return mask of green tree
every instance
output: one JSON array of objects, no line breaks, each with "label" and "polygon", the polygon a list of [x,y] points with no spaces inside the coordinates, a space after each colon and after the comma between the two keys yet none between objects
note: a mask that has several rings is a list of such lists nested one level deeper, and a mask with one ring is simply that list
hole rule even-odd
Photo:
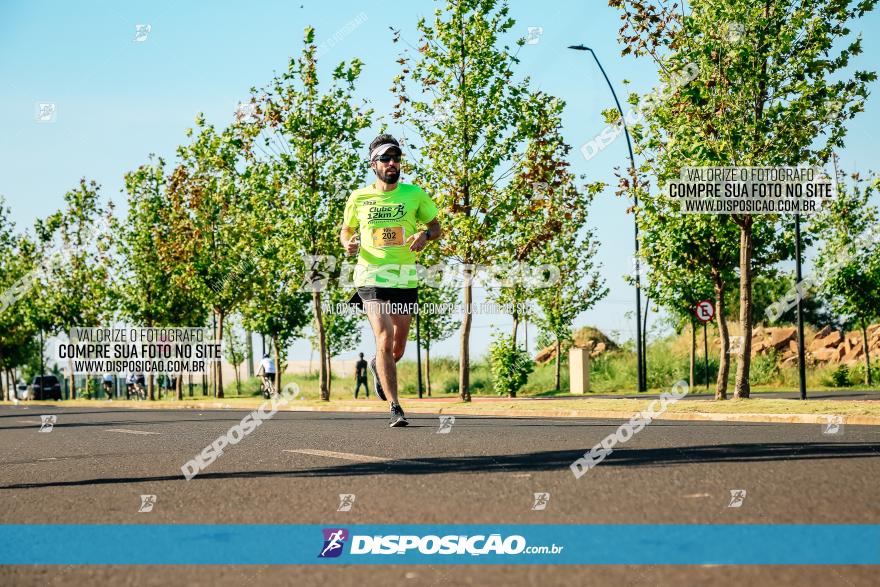
[{"label": "green tree", "polygon": [[867,327],[872,321],[880,316],[880,214],[876,205],[871,204],[871,198],[878,193],[880,186],[880,177],[874,174],[867,178],[861,178],[856,174],[850,187],[838,182],[838,198],[826,203],[824,211],[814,222],[812,228],[824,240],[816,261],[816,273],[821,276],[821,289],[827,298],[833,310],[843,317],[845,323],[858,327],[861,332],[865,365],[865,385],[872,385],[870,349]]},{"label": "green tree", "polygon": [[[278,195],[272,186],[272,165],[269,161],[250,158],[248,163],[252,168],[249,183],[253,211],[246,216],[250,226],[246,232],[248,240],[246,247],[252,253],[243,266],[239,267],[217,287],[228,288],[250,287],[251,291],[241,310],[244,327],[270,337],[276,366],[275,389],[281,389],[281,351],[288,348],[292,341],[302,336],[310,320],[311,294],[299,290],[307,272],[304,259],[285,255],[286,241],[293,235],[284,227],[288,209],[278,205]],[[257,279],[253,282],[238,278],[242,274],[253,274]]]},{"label": "green tree", "polygon": [[510,274],[508,284],[492,296],[498,303],[512,305],[514,324],[512,339],[515,345],[520,318],[529,318],[528,301],[536,298],[543,314],[537,321],[543,330],[554,333],[556,348],[556,390],[560,386],[561,345],[570,338],[572,324],[578,315],[608,294],[594,261],[598,246],[593,230],[587,226],[589,204],[594,196],[605,188],[604,184],[596,183],[580,188],[575,183],[580,179],[571,173],[567,161],[571,148],[562,138],[562,118],[564,102],[537,91],[527,98],[529,116],[522,124],[528,139],[524,154],[516,163],[513,178],[502,190],[494,209],[499,215],[497,236],[489,245],[493,250],[492,257],[503,265],[507,263],[526,265],[529,273],[538,272],[542,279],[531,279]]},{"label": "green tree", "polygon": [[[499,198],[499,187],[513,172],[513,165],[528,131],[524,122],[528,117],[528,79],[515,82],[513,68],[519,61],[502,39],[514,25],[506,3],[495,0],[448,0],[444,8],[435,10],[433,23],[421,17],[416,25],[420,36],[417,56],[405,50],[399,61],[403,70],[394,80],[392,89],[398,100],[392,116],[408,125],[424,143],[411,153],[415,158],[412,169],[420,184],[438,200],[445,237],[441,246],[445,258],[462,263],[464,313],[461,325],[459,387],[461,399],[469,402],[470,346],[473,265],[491,262],[486,244],[494,238],[500,214],[494,207]],[[519,39],[515,45],[522,46],[525,39]]]},{"label": "green tree", "polygon": [[511,336],[499,334],[489,348],[489,359],[494,389],[499,395],[506,395],[511,398],[516,397],[517,391],[527,382],[528,374],[532,372],[534,365],[527,352],[516,345]]},{"label": "green tree", "polygon": [[32,260],[28,252],[33,250],[32,244],[24,236],[16,237],[14,225],[9,217],[10,211],[4,198],[0,195],[0,293],[0,373],[0,378],[5,374],[6,386],[0,381],[0,399],[11,400],[15,395],[13,370],[27,363],[36,349],[35,339],[37,330],[31,319],[29,302],[32,296],[28,274],[32,268]]},{"label": "green tree", "polygon": [[[235,288],[216,287],[247,261],[251,252],[242,244],[247,242],[247,218],[250,202],[246,190],[249,169],[243,165],[244,152],[247,146],[242,138],[231,129],[218,132],[199,114],[196,119],[197,132],[189,144],[178,148],[179,162],[168,178],[167,192],[170,198],[169,205],[162,208],[160,219],[167,236],[158,252],[160,261],[168,266],[173,277],[170,283],[212,310],[216,320],[215,340],[223,340],[224,319],[245,301],[250,290],[245,284]],[[218,397],[223,397],[222,372],[217,361],[213,370],[214,386]],[[254,275],[247,273],[239,276],[239,280],[256,279]],[[187,135],[193,137],[193,129],[187,129]]]},{"label": "green tree", "polygon": [[[591,184],[580,190],[574,185],[579,178],[570,173],[568,159],[571,149],[562,136],[562,114],[565,104],[561,100],[537,91],[527,98],[529,117],[523,123],[528,139],[523,156],[516,162],[512,179],[501,191],[493,209],[499,216],[496,237],[488,243],[495,266],[503,275],[505,267],[527,266],[529,273],[534,270],[543,272],[542,276],[552,281],[557,273],[576,267],[577,272],[562,277],[576,289],[554,301],[545,294],[542,298],[545,304],[554,307],[554,328],[560,332],[570,332],[570,326],[557,322],[564,315],[563,322],[571,320],[607,294],[593,268],[591,257],[597,247],[592,230],[586,226],[589,205],[593,196],[604,188],[602,183]],[[489,292],[496,303],[512,308],[513,325],[512,336],[516,344],[519,322],[534,317],[529,310],[529,301],[549,292],[515,270],[506,274],[508,285]],[[583,291],[576,292],[577,282],[588,274],[591,281]],[[564,309],[553,304],[573,302],[573,306]]]},{"label": "green tree", "polygon": [[[877,77],[873,72],[856,71],[847,79],[840,79],[851,59],[861,53],[861,37],[849,41],[849,23],[874,7],[876,1],[769,0],[759,3],[742,0],[697,0],[690,3],[690,14],[680,14],[674,5],[636,0],[610,0],[608,4],[621,10],[624,23],[620,31],[624,54],[650,55],[665,73],[695,66],[699,77],[669,97],[654,116],[657,127],[656,146],[673,167],[684,165],[776,166],[826,163],[833,148],[842,145],[847,121],[863,110],[868,84]],[[752,324],[752,278],[757,268],[753,265],[757,231],[775,232],[778,217],[771,215],[732,215],[739,230],[740,323],[744,340],[736,375],[735,397],[748,397]],[[844,46],[833,56],[830,49],[840,43]]]},{"label": "green tree", "polygon": [[[111,222],[113,241],[116,250],[114,272],[116,276],[113,291],[122,318],[136,325],[148,327],[167,326],[203,326],[207,319],[208,309],[192,288],[179,286],[187,273],[166,263],[162,253],[174,245],[174,227],[166,224],[166,220],[173,216],[172,203],[163,159],[151,156],[149,163],[125,174],[124,183],[128,206],[124,222],[113,218]],[[148,378],[148,393],[151,400],[155,399],[154,380],[152,374]],[[182,387],[178,385],[177,398],[182,400]]]},{"label": "green tree", "polygon": [[[74,327],[98,327],[112,316],[110,272],[106,254],[109,247],[109,237],[99,195],[100,186],[95,181],[87,182],[83,177],[77,187],[65,194],[66,208],[50,216],[44,221],[37,221],[36,227],[40,240],[44,245],[57,240],[61,254],[55,255],[35,285],[35,290],[42,299],[39,310],[40,320],[50,334],[70,333]],[[72,361],[68,360],[68,374],[71,400],[77,397]]]},{"label": "green tree", "polygon": [[306,27],[304,37],[305,46],[299,58],[292,58],[286,71],[278,75],[262,91],[253,91],[252,102],[256,106],[257,120],[253,125],[254,147],[269,167],[268,183],[275,193],[275,204],[283,213],[282,221],[272,226],[281,236],[279,258],[287,267],[304,267],[301,283],[311,296],[315,332],[321,356],[319,383],[321,398],[329,401],[329,351],[325,321],[321,306],[328,274],[337,271],[335,260],[344,256],[338,236],[345,204],[349,194],[364,183],[366,167],[361,154],[364,145],[357,135],[370,126],[372,111],[354,98],[355,85],[361,74],[362,62],[357,59],[337,65],[332,71],[328,88],[323,92],[319,84],[314,28]]},{"label": "green tree", "polygon": [[534,295],[542,312],[536,321],[543,332],[553,333],[556,350],[555,369],[555,388],[558,392],[560,388],[563,343],[570,341],[573,323],[581,313],[591,308],[609,292],[595,262],[598,246],[593,230],[586,227],[588,208],[594,194],[604,187],[596,183],[583,192],[570,183],[556,188],[563,191],[562,206],[550,206],[547,225],[556,227],[551,238],[542,243],[542,250],[535,255],[542,262],[555,268],[558,274],[558,281],[550,286],[538,289]]},{"label": "green tree", "polygon": [[[694,365],[695,320],[693,313],[696,303],[704,299],[714,299],[715,317],[721,341],[718,375],[715,392],[715,399],[726,399],[730,359],[730,345],[726,294],[734,280],[738,255],[737,240],[738,228],[729,218],[679,214],[665,196],[645,190],[641,194],[640,212],[637,216],[640,234],[640,268],[648,267],[646,288],[647,296],[668,311],[676,324],[689,323],[691,327],[690,373],[693,379]],[[674,170],[661,168],[661,162],[651,156],[653,146],[649,139],[644,140],[637,128],[634,134],[638,145],[645,144],[648,158],[643,170],[651,172],[663,183]]]}]

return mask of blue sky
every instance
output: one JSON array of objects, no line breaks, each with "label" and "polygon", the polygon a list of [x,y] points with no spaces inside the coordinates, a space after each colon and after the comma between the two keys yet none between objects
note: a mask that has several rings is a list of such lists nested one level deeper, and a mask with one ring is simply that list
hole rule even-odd
[{"label": "blue sky", "polygon": [[[0,1],[0,194],[4,195],[20,229],[62,207],[64,193],[83,176],[100,182],[104,195],[121,204],[122,174],[145,162],[150,152],[171,158],[198,111],[219,127],[229,122],[238,101],[247,98],[249,87],[263,85],[300,50],[303,27],[314,25],[318,44],[364,13],[368,18],[322,57],[324,68],[358,56],[365,64],[358,95],[368,98],[394,134],[401,131],[388,116],[393,100],[389,90],[400,46],[393,44],[389,25],[401,30],[403,39],[416,44],[415,24],[419,16],[431,16],[438,3],[423,1],[375,4],[305,0],[290,2],[60,2]],[[588,54],[565,49],[568,45],[582,43],[594,47],[622,99],[622,79],[630,80],[632,89],[645,93],[657,83],[652,62],[621,57],[617,40],[618,14],[602,0],[533,2],[513,1],[510,5],[517,35],[526,36],[530,26],[544,29],[537,44],[522,47],[518,74],[531,77],[534,86],[566,100],[565,135],[572,146],[571,167],[591,179],[614,183],[613,167],[626,164],[626,146],[623,137],[588,162],[576,150],[602,129],[601,109],[614,106],[606,84]],[[591,324],[625,339],[633,335],[634,326],[623,314],[633,308],[634,292],[621,278],[631,267],[633,219],[624,212],[628,205],[609,189],[594,202],[591,219],[601,243],[598,258],[611,293],[578,320],[577,325]],[[879,168],[874,136],[880,115],[879,99],[871,98],[866,112],[851,125],[841,159],[844,169],[865,171]],[[481,355],[494,325],[507,331],[511,322],[506,316],[477,316],[472,337],[474,354]],[[880,44],[877,35],[864,35],[864,54],[852,65],[862,69],[877,69]],[[55,102],[58,116],[54,123],[36,122],[35,103]],[[853,26],[853,32],[879,30],[880,18],[875,12]],[[457,336],[438,346],[435,354],[457,355]],[[296,342],[290,358],[309,359],[308,343]],[[149,24],[152,29],[144,42],[135,42],[135,24]],[[372,336],[364,336],[363,351],[373,351]],[[367,135],[374,135],[383,121],[379,120]],[[529,335],[531,347],[536,334],[533,327]]]}]

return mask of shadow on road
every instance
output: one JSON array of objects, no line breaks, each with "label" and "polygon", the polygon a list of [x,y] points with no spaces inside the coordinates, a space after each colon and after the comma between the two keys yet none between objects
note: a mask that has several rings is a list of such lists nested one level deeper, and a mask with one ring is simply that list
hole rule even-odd
[{"label": "shadow on road", "polygon": [[[504,473],[566,470],[572,462],[583,455],[582,451],[565,450],[509,455],[485,455],[427,458],[415,460],[394,460],[372,463],[355,463],[315,469],[265,471],[201,472],[193,480],[257,478],[338,477],[388,475],[432,475],[448,473]],[[865,458],[880,456],[880,444],[860,443],[763,443],[759,444],[733,444],[709,446],[671,447],[637,449],[618,448],[601,463],[602,468],[635,466],[658,467],[688,464],[762,462],[801,460]],[[104,478],[38,483],[21,483],[0,486],[0,490],[116,484],[168,481],[184,481],[182,474],[176,475]]]}]

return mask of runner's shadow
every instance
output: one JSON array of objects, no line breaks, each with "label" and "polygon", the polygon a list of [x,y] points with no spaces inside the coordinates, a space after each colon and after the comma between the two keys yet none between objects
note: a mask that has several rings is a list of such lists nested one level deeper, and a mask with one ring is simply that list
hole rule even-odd
[{"label": "runner's shadow", "polygon": [[[222,472],[201,471],[193,480],[228,479],[343,477],[393,475],[427,475],[465,473],[477,474],[551,471],[567,473],[572,462],[584,455],[582,450],[561,450],[509,455],[481,455],[454,457],[433,457],[409,460],[393,460],[371,463],[353,463],[321,468],[293,470],[265,470]],[[616,448],[597,468],[638,466],[642,467],[659,467],[679,465],[694,465],[724,462],[770,462],[775,461],[867,458],[880,456],[880,445],[867,443],[819,443],[813,444],[791,443],[758,443],[639,449]],[[161,476],[104,478],[38,483],[19,483],[0,486],[0,490],[99,485],[169,481],[184,481],[181,473]]]},{"label": "runner's shadow", "polygon": [[[96,427],[101,428],[138,425],[139,426],[151,426],[180,423],[194,422],[199,423],[222,422],[226,421],[237,422],[242,418],[215,418],[211,420],[198,419],[152,420],[147,421],[135,420],[111,420],[95,422],[89,422],[75,423],[60,421],[56,421],[53,427],[55,430],[62,429],[89,428]],[[28,429],[38,429],[40,424],[35,421],[34,423],[11,426],[0,426],[0,431],[6,431]],[[35,412],[29,416],[43,415],[41,413]],[[19,417],[28,417],[25,415]]]}]

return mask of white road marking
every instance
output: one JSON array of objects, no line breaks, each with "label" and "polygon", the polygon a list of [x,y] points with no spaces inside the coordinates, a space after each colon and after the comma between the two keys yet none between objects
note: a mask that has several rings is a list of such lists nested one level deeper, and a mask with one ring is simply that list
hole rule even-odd
[{"label": "white road marking", "polygon": [[695,494],[690,494],[682,496],[685,498],[696,498],[711,497],[711,495],[707,493],[697,493]]},{"label": "white road marking", "polygon": [[113,432],[133,434],[142,435],[155,435],[162,434],[157,432],[143,431],[123,429],[108,429],[104,432]]},{"label": "white road marking", "polygon": [[19,420],[18,423],[37,424],[42,424],[42,421],[40,420]]},{"label": "white road marking", "polygon": [[353,461],[358,462],[383,463],[407,463],[424,465],[429,462],[425,460],[399,459],[391,457],[377,457],[373,456],[314,449],[283,449],[282,452],[294,453]]},{"label": "white road marking", "polygon": [[387,458],[356,454],[312,449],[286,449],[281,452],[286,452],[304,454],[360,462],[385,462],[391,460]]},{"label": "white road marking", "polygon": [[50,461],[57,460],[57,458],[53,457],[50,457],[46,458],[42,458],[36,460],[38,461]]}]

